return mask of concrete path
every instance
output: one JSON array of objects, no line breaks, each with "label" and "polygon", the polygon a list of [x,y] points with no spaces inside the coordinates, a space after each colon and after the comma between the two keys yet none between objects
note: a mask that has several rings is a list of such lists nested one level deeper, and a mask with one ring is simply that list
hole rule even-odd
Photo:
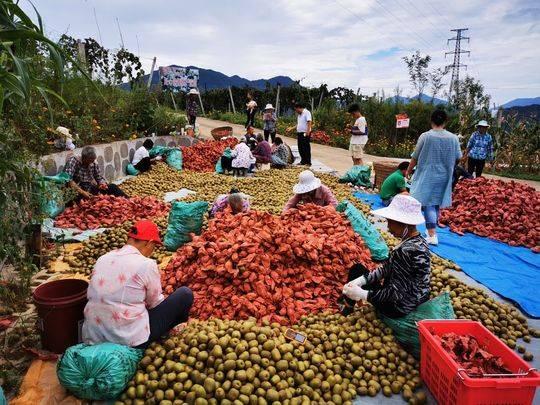
[{"label": "concrete path", "polygon": [[[334,169],[340,174],[344,174],[352,166],[352,162],[349,151],[344,149],[312,143],[311,146],[313,160],[319,161],[325,165]],[[232,126],[234,136],[240,136],[246,133],[243,125],[232,124],[228,122],[199,117],[197,119],[201,135],[205,138],[211,138],[210,131],[216,127],[225,126]],[[505,181],[509,181],[513,180],[517,182],[526,184],[533,187],[540,192],[540,182],[530,180],[512,179],[504,177],[489,175],[485,176],[489,178],[499,179]],[[364,162],[376,162],[398,160],[403,160],[405,159],[392,158],[369,155],[364,155]],[[292,146],[297,144],[296,139],[291,138],[280,135],[285,142]],[[256,132],[262,132],[262,129],[257,129]]]}]

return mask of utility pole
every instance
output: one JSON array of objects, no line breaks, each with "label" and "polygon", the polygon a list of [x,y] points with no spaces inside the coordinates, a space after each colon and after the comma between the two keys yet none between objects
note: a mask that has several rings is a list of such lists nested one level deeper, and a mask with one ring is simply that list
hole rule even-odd
[{"label": "utility pole", "polygon": [[452,75],[450,84],[449,95],[449,102],[451,98],[452,92],[454,90],[455,95],[459,97],[459,75],[461,67],[467,68],[467,65],[461,64],[461,54],[468,54],[470,57],[470,51],[461,49],[461,41],[465,40],[469,43],[470,38],[462,35],[462,33],[468,30],[468,28],[461,28],[457,29],[452,29],[451,32],[456,32],[456,36],[447,40],[448,45],[451,41],[455,41],[455,47],[454,51],[445,53],[445,57],[450,54],[454,56],[453,63],[446,68],[452,68]]},{"label": "utility pole", "polygon": [[279,108],[280,108],[279,104],[280,90],[281,86],[279,82],[277,85],[276,102],[275,108],[276,116],[276,117],[279,116]]},{"label": "utility pole", "polygon": [[154,57],[153,60],[151,68],[148,79],[147,85],[147,89],[150,89],[152,81],[154,69],[156,64],[156,57]]},{"label": "utility pole", "polygon": [[234,103],[233,96],[231,88],[231,86],[228,86],[228,90],[230,98],[230,102],[232,106],[233,113],[236,114],[235,104]]}]

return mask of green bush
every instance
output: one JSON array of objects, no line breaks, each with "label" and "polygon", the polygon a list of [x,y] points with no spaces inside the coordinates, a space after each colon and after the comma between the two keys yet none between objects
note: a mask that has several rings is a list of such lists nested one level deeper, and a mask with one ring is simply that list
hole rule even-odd
[{"label": "green bush", "polygon": [[167,107],[159,106],[154,110],[153,123],[154,132],[159,135],[164,135],[168,134],[173,131],[178,130],[186,125],[187,121],[186,117],[182,114],[174,111]]}]

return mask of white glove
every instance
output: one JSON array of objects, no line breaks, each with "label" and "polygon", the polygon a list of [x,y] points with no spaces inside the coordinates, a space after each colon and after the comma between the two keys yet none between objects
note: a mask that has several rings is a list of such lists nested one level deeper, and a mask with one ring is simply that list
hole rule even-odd
[{"label": "white glove", "polygon": [[360,277],[355,279],[348,283],[348,284],[360,286],[361,287],[366,285],[367,284],[367,280],[364,275]]},{"label": "white glove", "polygon": [[345,285],[343,289],[343,294],[354,301],[367,300],[368,295],[368,291],[363,289],[362,287],[358,285],[352,284],[355,280],[353,280],[353,281]]}]

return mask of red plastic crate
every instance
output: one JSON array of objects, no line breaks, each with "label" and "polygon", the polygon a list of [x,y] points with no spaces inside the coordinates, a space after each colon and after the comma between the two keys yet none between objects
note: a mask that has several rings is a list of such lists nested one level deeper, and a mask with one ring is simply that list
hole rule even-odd
[{"label": "red plastic crate", "polygon": [[[464,320],[425,320],[418,323],[421,347],[421,377],[437,401],[439,405],[491,404],[505,405],[532,404],[536,388],[540,383],[540,374],[479,322]],[[470,334],[476,338],[481,345],[486,347],[490,353],[501,357],[506,367],[519,376],[515,377],[496,377],[472,378],[467,375],[434,338],[433,334],[440,336],[451,332],[461,335]]]}]

